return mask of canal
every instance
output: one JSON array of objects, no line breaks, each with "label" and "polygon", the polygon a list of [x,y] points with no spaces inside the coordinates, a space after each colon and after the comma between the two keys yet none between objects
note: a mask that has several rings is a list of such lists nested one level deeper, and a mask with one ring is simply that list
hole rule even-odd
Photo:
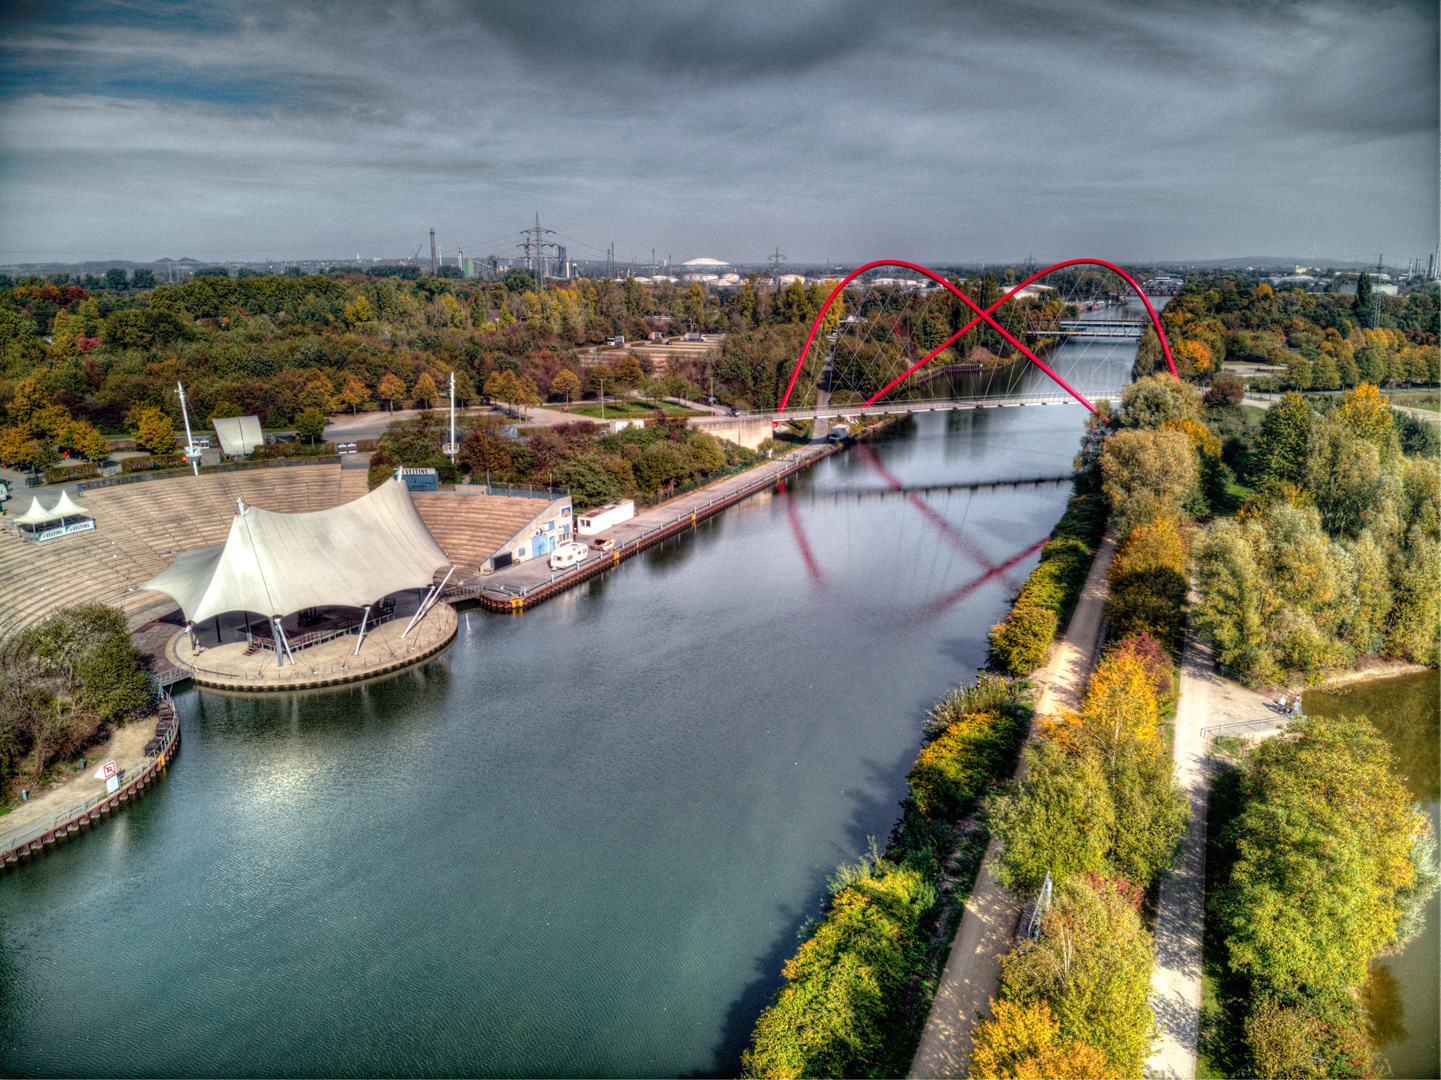
[{"label": "canal", "polygon": [[[1388,1067],[1379,1074],[1401,1079],[1441,1077],[1441,896],[1433,895],[1426,907],[1424,930],[1397,954],[1378,958],[1362,995],[1369,1016],[1376,1052]],[[1331,691],[1314,691],[1303,695],[1305,713],[1328,716],[1366,716],[1390,743],[1410,792],[1435,828],[1441,828],[1437,810],[1441,805],[1441,682],[1435,671],[1343,686]]]},{"label": "canal", "polygon": [[[176,696],[185,739],[167,779],[108,823],[0,880],[0,1071],[10,1075],[729,1075],[833,869],[890,832],[929,705],[984,664],[987,636],[1037,555],[1003,566],[1046,536],[1071,494],[1067,482],[1006,486],[1005,481],[1068,473],[1085,413],[1077,405],[922,415],[709,522],[522,616],[468,613],[453,649],[421,669],[346,689],[246,698],[190,689]],[[1112,391],[1127,379],[1135,342],[1094,349],[1083,391]],[[892,490],[926,485],[925,509]]]}]

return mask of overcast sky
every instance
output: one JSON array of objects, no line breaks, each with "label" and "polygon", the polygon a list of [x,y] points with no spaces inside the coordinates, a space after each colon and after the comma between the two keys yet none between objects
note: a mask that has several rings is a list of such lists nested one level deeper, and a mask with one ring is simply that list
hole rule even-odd
[{"label": "overcast sky", "polygon": [[0,0],[0,262],[191,256],[205,260],[410,256],[434,225],[445,254],[510,255],[537,211],[576,257],[665,258],[759,262],[777,247],[792,262],[1055,260],[1083,256],[1138,261],[1272,255],[1320,259],[1423,258],[1436,248],[1438,226],[1438,10],[1436,0],[1224,3],[1092,0],[883,4],[879,0],[403,2],[80,0],[38,4]]}]

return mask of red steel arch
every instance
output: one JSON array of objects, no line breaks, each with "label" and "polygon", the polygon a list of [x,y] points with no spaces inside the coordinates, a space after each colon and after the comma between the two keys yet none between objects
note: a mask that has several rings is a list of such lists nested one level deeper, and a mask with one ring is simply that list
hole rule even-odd
[{"label": "red steel arch", "polygon": [[879,266],[899,266],[917,271],[946,288],[974,311],[976,317],[863,403],[869,406],[981,322],[986,322],[1051,378],[1094,414],[1095,408],[1087,399],[1071,387],[1028,349],[991,318],[994,312],[1023,288],[1053,271],[1075,265],[1094,265],[1113,271],[1126,280],[1136,291],[1146,308],[1157,334],[1173,377],[1179,379],[1169,345],[1156,313],[1141,287],[1126,271],[1107,261],[1095,259],[1073,259],[1049,266],[1014,287],[988,308],[984,310],[947,280],[922,266],[901,260],[878,260],[860,267],[843,279],[826,299],[812,326],[778,409],[785,409],[810,348],[829,308],[845,287],[859,275]]}]

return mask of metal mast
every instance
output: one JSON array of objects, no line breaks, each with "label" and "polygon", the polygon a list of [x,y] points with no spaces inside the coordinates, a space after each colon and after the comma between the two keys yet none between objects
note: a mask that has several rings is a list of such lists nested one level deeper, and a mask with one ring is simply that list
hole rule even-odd
[{"label": "metal mast", "polygon": [[188,413],[185,394],[182,383],[177,382],[181,410],[186,433],[186,456],[192,465],[193,474],[198,476],[198,462],[200,455],[194,445],[188,418]]}]

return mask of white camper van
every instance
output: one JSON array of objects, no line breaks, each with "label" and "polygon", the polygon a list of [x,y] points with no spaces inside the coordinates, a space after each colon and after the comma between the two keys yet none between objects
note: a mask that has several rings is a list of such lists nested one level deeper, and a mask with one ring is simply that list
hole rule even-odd
[{"label": "white camper van", "polygon": [[584,559],[588,552],[587,546],[579,543],[568,543],[559,546],[549,557],[549,569],[554,570],[561,570],[571,568]]}]

